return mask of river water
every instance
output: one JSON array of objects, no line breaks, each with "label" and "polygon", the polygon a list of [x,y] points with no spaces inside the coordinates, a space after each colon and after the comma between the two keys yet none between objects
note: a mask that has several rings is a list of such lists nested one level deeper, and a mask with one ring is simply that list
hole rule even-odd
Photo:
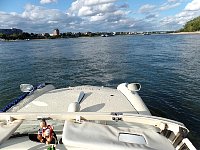
[{"label": "river water", "polygon": [[189,137],[196,147],[200,149],[200,58],[200,35],[148,35],[144,36],[138,35],[136,36],[126,36],[102,37],[84,38],[66,39],[44,40],[19,41],[15,42],[0,42],[0,109],[10,101],[20,95],[19,85],[23,83],[29,83],[34,85],[43,82],[50,82],[58,88],[69,86],[86,85],[108,86],[114,88],[119,84],[123,82],[141,82],[142,88],[139,94],[154,115],[165,117],[183,122],[190,131]]}]

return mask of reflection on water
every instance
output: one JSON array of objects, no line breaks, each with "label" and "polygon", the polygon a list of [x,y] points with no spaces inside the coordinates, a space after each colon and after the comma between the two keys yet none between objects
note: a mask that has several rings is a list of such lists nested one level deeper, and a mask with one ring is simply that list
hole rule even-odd
[{"label": "reflection on water", "polygon": [[200,91],[200,53],[199,49],[200,45],[200,35],[150,35],[148,36],[119,36],[104,38],[101,37],[93,38],[63,39],[57,40],[41,40],[10,42],[0,42],[0,106],[1,108],[13,98],[20,94],[19,87],[20,83],[27,83],[36,84],[42,82],[51,82],[58,88],[69,86],[84,85],[93,85],[114,87],[123,82],[140,82],[142,85],[142,89],[139,93],[153,114],[177,120],[182,122],[189,128],[191,132],[190,136],[194,144],[198,147],[200,147],[199,143],[200,139],[198,133],[200,133]]}]

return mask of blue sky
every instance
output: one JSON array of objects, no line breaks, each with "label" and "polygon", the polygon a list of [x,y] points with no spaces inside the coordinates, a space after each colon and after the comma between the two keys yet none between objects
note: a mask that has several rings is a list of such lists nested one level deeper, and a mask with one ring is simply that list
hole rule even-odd
[{"label": "blue sky", "polygon": [[37,33],[50,32],[55,28],[59,28],[63,32],[83,32],[90,31],[94,32],[101,31],[140,31],[171,30],[175,30],[179,29],[189,20],[200,15],[200,0],[0,0],[0,28],[20,28],[26,32],[33,32]]}]

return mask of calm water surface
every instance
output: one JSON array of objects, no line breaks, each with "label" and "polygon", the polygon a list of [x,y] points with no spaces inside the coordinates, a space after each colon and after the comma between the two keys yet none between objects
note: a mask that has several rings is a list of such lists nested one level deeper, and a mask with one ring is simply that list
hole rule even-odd
[{"label": "calm water surface", "polygon": [[40,40],[9,42],[0,42],[0,109],[4,106],[11,100],[20,94],[19,85],[23,83],[27,83],[36,84],[42,82],[49,82],[53,84],[58,88],[69,86],[86,85],[93,85],[114,87],[123,82],[140,82],[142,85],[142,89],[139,93],[151,111],[153,115],[161,116],[183,122],[191,131],[189,137],[196,147],[200,149],[200,59],[200,35],[150,35],[148,36],[119,36],[104,38],[100,37],[92,38],[63,39],[55,40]]}]

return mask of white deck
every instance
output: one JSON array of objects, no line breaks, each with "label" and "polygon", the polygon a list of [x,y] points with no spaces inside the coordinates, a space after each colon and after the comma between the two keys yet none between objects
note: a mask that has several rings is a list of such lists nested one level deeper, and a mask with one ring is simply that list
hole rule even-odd
[{"label": "white deck", "polygon": [[79,111],[86,112],[125,112],[137,114],[137,112],[131,104],[123,94],[119,91],[115,89],[105,88],[90,86],[82,86],[80,87],[72,88],[68,88],[56,90],[51,91],[37,98],[23,108],[18,111],[19,112],[67,112],[69,104],[76,101],[78,97],[80,92],[82,91],[86,94],[85,95],[82,100],[80,106],[81,106],[81,110]]}]

